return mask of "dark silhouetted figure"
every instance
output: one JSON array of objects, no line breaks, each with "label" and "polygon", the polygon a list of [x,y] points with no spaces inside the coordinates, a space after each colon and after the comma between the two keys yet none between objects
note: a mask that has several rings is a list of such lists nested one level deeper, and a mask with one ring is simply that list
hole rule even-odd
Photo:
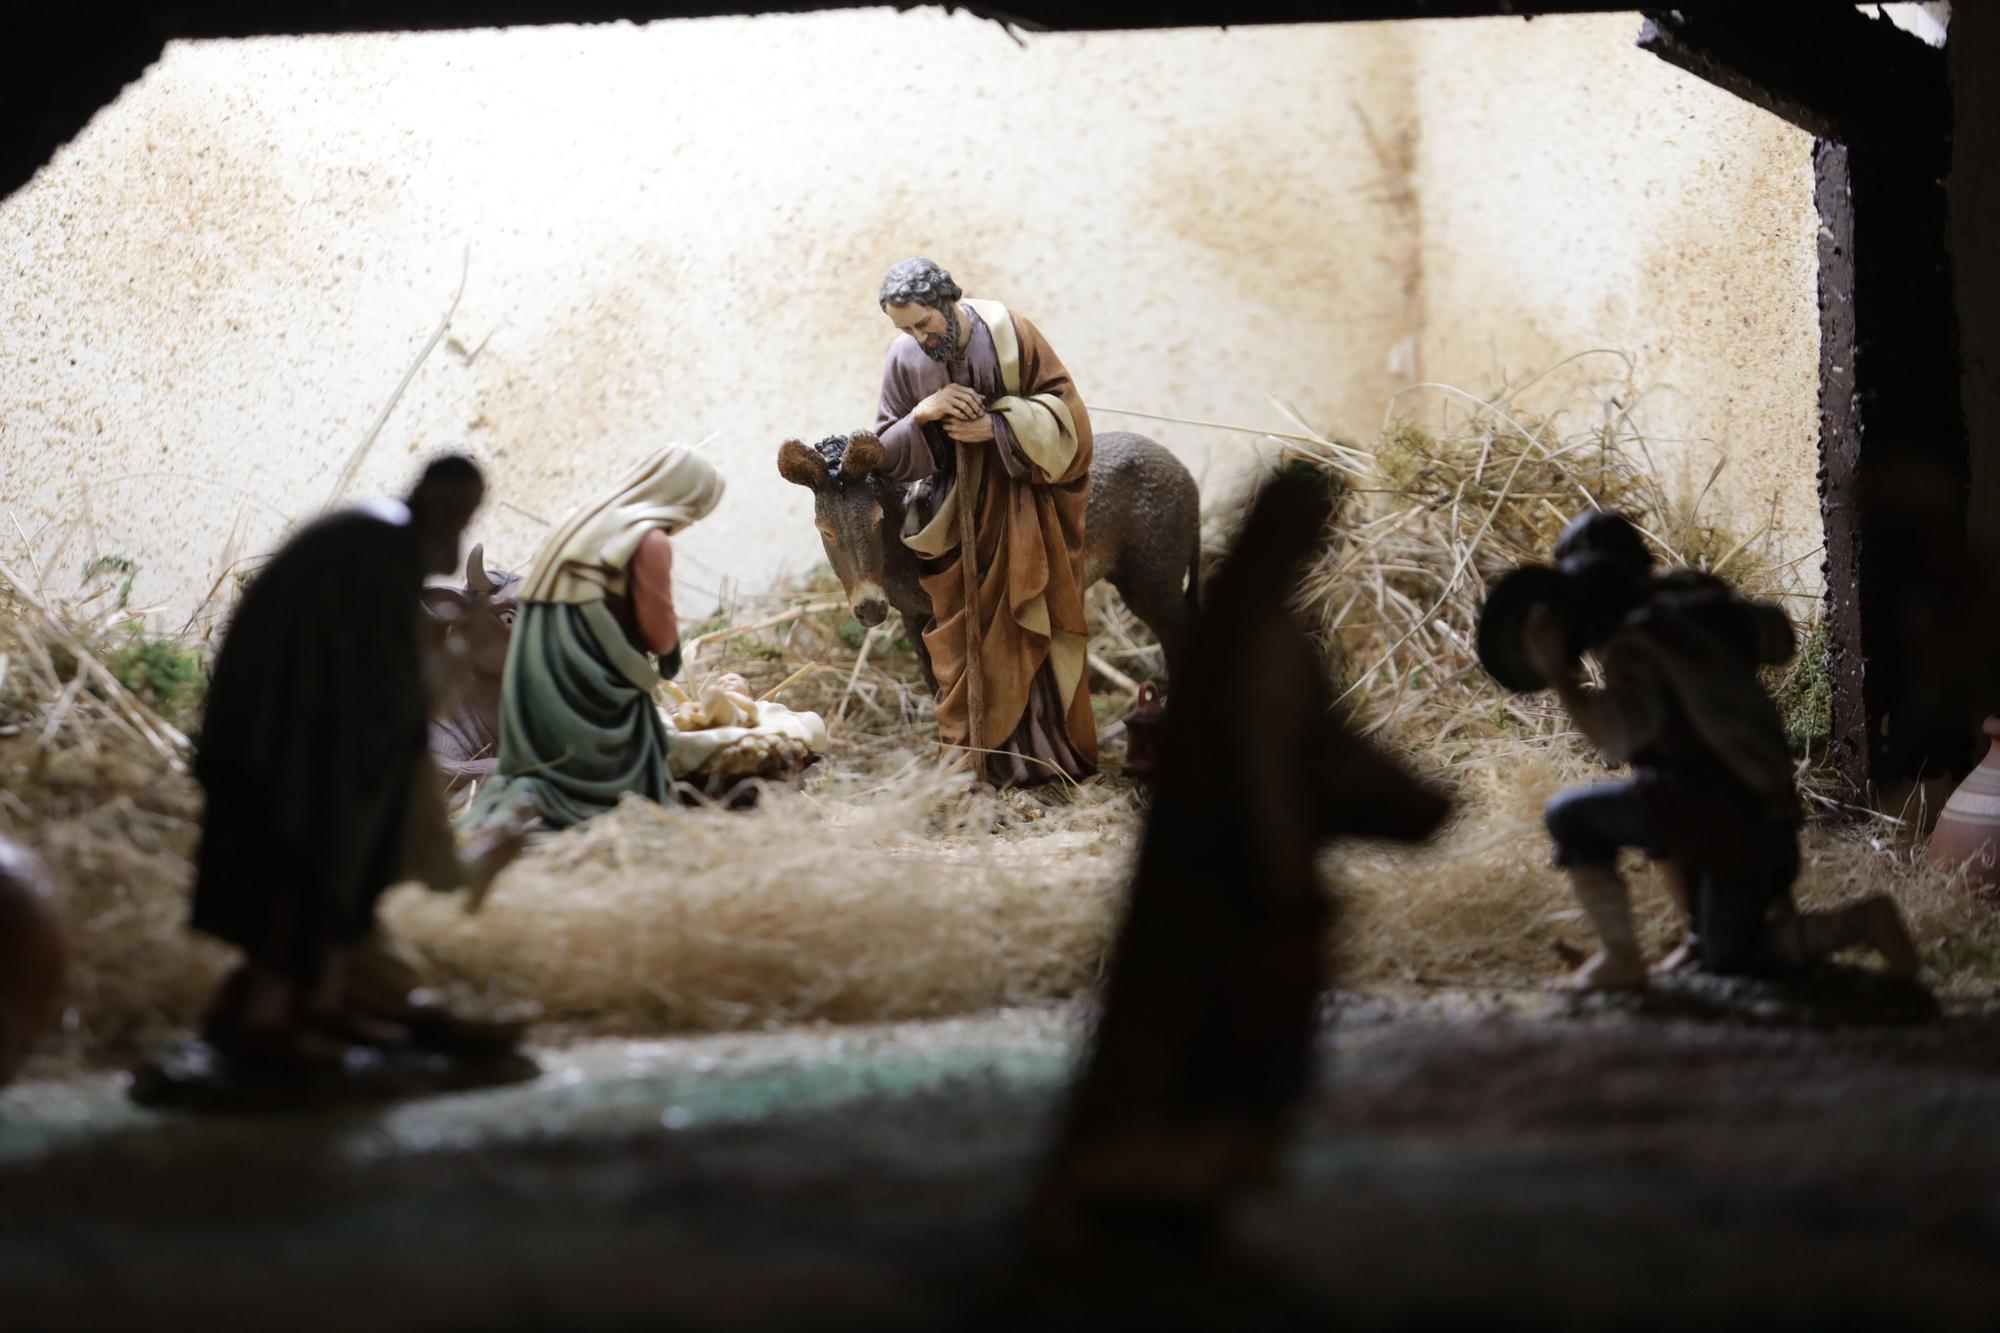
[{"label": "dark silhouetted figure", "polygon": [[1266,486],[1204,598],[1184,681],[1177,679],[1160,739],[1157,787],[1093,1039],[1035,1201],[1032,1240],[1042,1254],[1082,1258],[1132,1247],[1145,1254],[1200,1253],[1234,1195],[1270,1174],[1293,1111],[1311,1085],[1332,907],[1316,865],[1327,842],[1349,834],[1416,842],[1434,832],[1450,804],[1350,731],[1336,710],[1318,649],[1287,605],[1331,512],[1324,481],[1288,474]]},{"label": "dark silhouetted figure", "polygon": [[482,890],[520,847],[518,830],[503,828],[467,857],[451,841],[438,775],[426,747],[431,696],[420,632],[424,578],[456,569],[462,531],[483,497],[483,480],[471,460],[453,455],[432,463],[405,502],[377,501],[324,516],[291,538],[252,583],[231,621],[217,659],[198,745],[196,771],[206,795],[191,925],[241,948],[246,965],[223,989],[210,1016],[210,1037],[238,1065],[279,1067],[335,1062],[348,1041],[388,1042],[397,1035],[352,1009],[345,984],[348,959],[372,935],[377,901],[386,889],[405,878]]}]

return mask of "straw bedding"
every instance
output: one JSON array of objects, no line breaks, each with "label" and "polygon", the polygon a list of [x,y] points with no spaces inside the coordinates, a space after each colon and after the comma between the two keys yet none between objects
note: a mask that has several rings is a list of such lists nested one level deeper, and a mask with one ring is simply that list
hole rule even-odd
[{"label": "straw bedding", "polygon": [[[400,889],[384,905],[387,927],[448,989],[535,1002],[558,1028],[642,1031],[927,1016],[1079,993],[1100,971],[1142,817],[1131,785],[1115,776],[1127,682],[1158,672],[1158,648],[1106,588],[1091,595],[1110,777],[1029,793],[973,794],[942,765],[914,658],[895,624],[867,633],[849,618],[837,585],[826,574],[779,595],[727,607],[714,623],[687,627],[693,679],[731,669],[783,702],[827,717],[834,749],[799,790],[772,790],[753,812],[639,804],[536,846],[501,878],[482,912],[468,916],[458,898]],[[1600,774],[1546,697],[1505,698],[1479,673],[1470,648],[1484,578],[1545,552],[1564,519],[1591,500],[1631,511],[1670,558],[1704,564],[1809,616],[1815,607],[1758,533],[1728,534],[1698,520],[1702,495],[1676,496],[1658,482],[1643,441],[1615,411],[1579,433],[1497,403],[1472,406],[1426,431],[1398,421],[1365,446],[1301,430],[1273,465],[1316,468],[1343,494],[1325,550],[1299,594],[1357,722],[1462,798],[1454,824],[1433,846],[1400,852],[1349,844],[1328,857],[1342,896],[1341,975],[1349,983],[1521,984],[1559,968],[1555,945],[1588,943],[1559,875],[1548,868],[1539,808],[1561,786]],[[75,945],[66,1025],[48,1047],[59,1060],[118,1058],[193,1020],[228,956],[182,929],[199,808],[178,726],[199,715],[166,644],[135,651],[128,613],[106,607],[101,583],[60,601],[0,562],[0,829],[38,846],[70,889]],[[1809,828],[1800,900],[1809,907],[1886,889],[1897,895],[1947,992],[1983,996],[2000,970],[2000,930],[1955,878],[1924,866],[1902,825],[1850,811],[1811,757],[1824,732],[1824,679],[1811,652],[1778,679],[1820,822]],[[1664,950],[1674,933],[1664,894],[1642,868],[1634,889],[1650,944]],[[1220,547],[1244,497],[1211,497],[1211,548]]]},{"label": "straw bedding", "polygon": [[467,916],[452,899],[410,892],[389,907],[391,926],[457,981],[534,997],[556,1020],[592,1027],[724,1028],[808,1019],[851,1020],[935,1015],[1073,994],[1090,980],[1108,941],[1114,898],[1125,872],[1129,811],[1121,798],[1043,812],[960,795],[940,797],[937,769],[915,762],[904,773],[853,799],[785,793],[744,814],[663,808],[630,799],[611,815],[552,843],[509,872],[480,916]]}]

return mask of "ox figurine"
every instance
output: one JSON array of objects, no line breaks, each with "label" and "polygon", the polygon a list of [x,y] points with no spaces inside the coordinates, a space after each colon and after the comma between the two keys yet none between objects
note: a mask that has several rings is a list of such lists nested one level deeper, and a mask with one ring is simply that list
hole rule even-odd
[{"label": "ox figurine", "polygon": [[[1169,678],[1186,649],[1197,606],[1200,545],[1199,491],[1192,476],[1174,454],[1150,439],[1124,431],[1096,435],[1085,521],[1084,587],[1106,578],[1162,645]],[[810,447],[794,439],[781,446],[777,463],[782,477],[814,492],[815,519],[830,563],[858,620],[867,627],[881,624],[891,606],[902,615],[905,634],[917,652],[927,685],[937,686],[922,634],[932,618],[930,600],[919,580],[921,558],[902,543],[906,493],[880,470],[885,451],[873,433],[829,436]]]},{"label": "ox figurine", "polygon": [[448,658],[454,662],[457,686],[452,704],[429,723],[430,748],[451,797],[461,797],[472,784],[489,778],[497,771],[501,688],[523,576],[484,568],[482,545],[474,545],[467,555],[464,587],[435,586],[424,589],[423,605],[446,639]]}]

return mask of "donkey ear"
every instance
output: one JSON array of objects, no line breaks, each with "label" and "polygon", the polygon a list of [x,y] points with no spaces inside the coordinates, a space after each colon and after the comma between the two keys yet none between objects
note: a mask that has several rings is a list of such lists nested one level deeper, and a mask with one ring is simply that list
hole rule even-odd
[{"label": "donkey ear", "polygon": [[821,488],[827,482],[827,467],[818,453],[795,439],[786,441],[781,447],[778,456],[778,469],[781,476],[792,483],[812,489]]},{"label": "donkey ear", "polygon": [[856,432],[851,436],[843,457],[841,468],[843,475],[858,477],[864,476],[876,470],[885,459],[885,451],[877,436],[867,432]]}]

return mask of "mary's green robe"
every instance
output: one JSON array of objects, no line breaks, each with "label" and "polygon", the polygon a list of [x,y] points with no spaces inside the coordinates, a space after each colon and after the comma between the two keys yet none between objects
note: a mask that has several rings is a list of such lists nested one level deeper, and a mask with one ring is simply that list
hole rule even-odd
[{"label": "mary's green robe", "polygon": [[[712,465],[694,451],[670,446],[644,461],[613,490],[567,515],[546,538],[524,581],[502,686],[498,775],[480,790],[465,818],[474,824],[531,798],[546,826],[563,828],[611,810],[626,792],[663,802],[670,792],[666,730],[654,700],[661,678],[678,670],[679,650],[671,603],[671,551],[667,538],[714,509],[724,488]],[[659,668],[640,644],[666,654]]]},{"label": "mary's green robe", "polygon": [[564,828],[612,809],[626,791],[660,802],[668,796],[667,734],[652,694],[662,676],[649,657],[633,647],[603,600],[574,603],[527,602],[513,631],[501,697],[499,773],[479,790],[468,818],[475,821],[531,798],[547,827]]}]

